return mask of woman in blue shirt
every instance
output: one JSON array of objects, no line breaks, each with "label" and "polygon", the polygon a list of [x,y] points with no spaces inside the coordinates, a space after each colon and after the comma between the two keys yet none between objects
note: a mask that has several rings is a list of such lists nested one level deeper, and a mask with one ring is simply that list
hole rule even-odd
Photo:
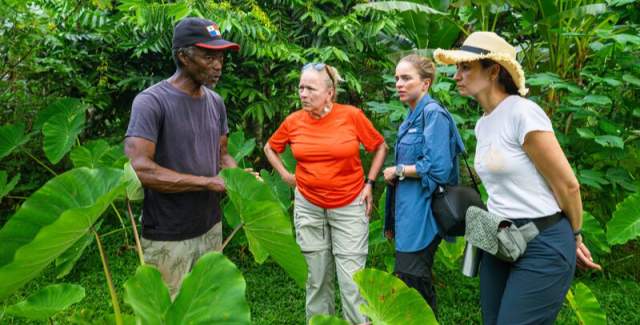
[{"label": "woman in blue shirt", "polygon": [[395,239],[396,257],[395,274],[408,285],[420,292],[435,313],[436,309],[436,300],[432,277],[432,266],[437,247],[442,238],[438,233],[438,228],[431,209],[431,195],[439,184],[458,184],[458,165],[457,154],[464,150],[463,144],[454,122],[447,110],[429,96],[428,91],[435,79],[435,65],[430,59],[413,54],[401,59],[396,68],[396,87],[400,100],[409,106],[410,110],[407,118],[399,127],[395,150],[396,166],[385,168],[384,173],[385,181],[389,184],[388,191],[388,211],[395,216],[394,227],[387,222],[385,234],[389,239]]}]

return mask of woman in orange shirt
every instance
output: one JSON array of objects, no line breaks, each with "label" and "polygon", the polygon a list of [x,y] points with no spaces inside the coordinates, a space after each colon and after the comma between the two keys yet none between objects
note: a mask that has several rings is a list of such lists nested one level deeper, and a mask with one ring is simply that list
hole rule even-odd
[{"label": "woman in orange shirt", "polygon": [[[335,103],[338,82],[343,81],[335,68],[323,63],[309,63],[302,68],[299,86],[299,94],[303,108],[290,114],[272,136],[264,148],[266,156],[285,182],[295,187],[294,223],[296,230],[296,239],[305,257],[308,267],[308,275],[306,289],[306,313],[307,323],[314,314],[334,314],[334,274],[337,273],[344,316],[349,321],[356,324],[365,323],[366,319],[358,310],[363,301],[352,278],[353,274],[364,267],[368,251],[368,221],[373,202],[372,187],[385,159],[387,149],[383,138],[360,109],[352,106]],[[297,162],[295,174],[288,173],[279,155],[288,143]],[[374,157],[365,181],[359,150],[361,143],[368,152],[374,152]]]}]

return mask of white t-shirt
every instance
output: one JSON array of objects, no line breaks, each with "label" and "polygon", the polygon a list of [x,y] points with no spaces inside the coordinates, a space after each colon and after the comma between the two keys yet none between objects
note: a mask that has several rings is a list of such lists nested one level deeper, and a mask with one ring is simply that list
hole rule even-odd
[{"label": "white t-shirt", "polygon": [[553,132],[551,122],[543,110],[535,103],[523,97],[513,95],[506,98],[489,114],[483,115],[478,121],[475,128],[477,142],[474,166],[488,193],[488,208],[490,212],[512,219],[544,217],[561,211],[550,188],[522,147],[526,134],[532,131],[546,131]]}]

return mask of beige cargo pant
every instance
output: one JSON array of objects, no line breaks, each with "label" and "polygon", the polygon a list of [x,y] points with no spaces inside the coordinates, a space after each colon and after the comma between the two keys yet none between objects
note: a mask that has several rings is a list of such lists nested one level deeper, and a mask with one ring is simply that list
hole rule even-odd
[{"label": "beige cargo pant", "polygon": [[306,316],[307,324],[313,315],[320,314],[326,314],[331,315],[335,313],[334,277],[337,272],[344,318],[354,324],[360,324],[368,321],[359,311],[359,306],[364,302],[352,277],[354,273],[365,266],[368,250],[368,219],[365,214],[365,206],[360,196],[347,206],[327,210],[307,201],[296,188],[295,195],[294,218],[296,233],[296,240],[300,247],[308,265],[308,276],[306,286]]},{"label": "beige cargo pant", "polygon": [[203,255],[209,252],[219,249],[222,244],[222,225],[219,221],[207,232],[201,236],[181,241],[155,241],[142,238],[141,241],[145,263],[156,267],[160,272],[164,281],[167,285],[172,299],[173,300],[179,291],[183,278],[192,268],[197,260]]}]

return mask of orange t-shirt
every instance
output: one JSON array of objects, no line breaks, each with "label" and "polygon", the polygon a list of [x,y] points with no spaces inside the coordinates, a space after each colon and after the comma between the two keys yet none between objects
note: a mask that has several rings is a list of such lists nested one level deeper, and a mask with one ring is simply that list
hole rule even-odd
[{"label": "orange t-shirt", "polygon": [[380,133],[376,130],[361,110],[353,106],[338,104],[334,104],[331,112],[318,120],[314,119],[305,111],[299,110],[289,115],[269,140],[269,144],[272,149],[279,153],[284,151],[286,144],[290,145],[297,164],[295,173],[298,190],[308,200],[318,206],[325,208],[334,208],[344,206],[352,202],[360,193],[364,185],[364,174],[360,158],[359,145],[363,144],[365,149],[370,152],[374,151],[384,140]]}]

